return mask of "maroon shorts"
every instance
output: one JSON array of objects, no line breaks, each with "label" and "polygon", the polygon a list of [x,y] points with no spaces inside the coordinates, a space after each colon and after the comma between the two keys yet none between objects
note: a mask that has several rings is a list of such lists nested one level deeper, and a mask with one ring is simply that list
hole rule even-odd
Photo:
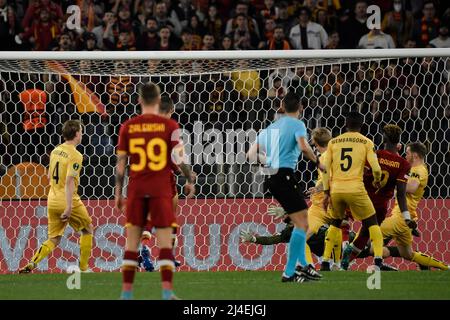
[{"label": "maroon shorts", "polygon": [[138,226],[145,227],[150,219],[153,226],[158,228],[171,227],[176,221],[171,197],[157,198],[146,197],[142,198],[141,197],[137,198],[130,197],[127,201],[127,223]]}]

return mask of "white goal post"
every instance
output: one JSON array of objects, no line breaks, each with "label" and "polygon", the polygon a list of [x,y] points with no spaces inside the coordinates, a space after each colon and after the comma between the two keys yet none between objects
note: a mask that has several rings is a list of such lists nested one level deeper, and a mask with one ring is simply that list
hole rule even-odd
[{"label": "white goal post", "polygon": [[[60,142],[60,128],[64,121],[75,118],[84,121],[85,133],[80,150],[85,156],[79,192],[95,222],[94,249],[89,266],[95,271],[115,271],[120,267],[124,242],[124,217],[113,210],[113,197],[115,154],[114,150],[120,123],[139,112],[137,97],[139,85],[148,81],[157,82],[163,93],[171,97],[175,105],[175,118],[180,124],[193,168],[198,175],[197,194],[191,201],[181,198],[178,219],[180,225],[179,240],[176,256],[182,263],[181,270],[280,270],[284,264],[285,245],[260,246],[239,243],[239,231],[248,229],[260,234],[272,234],[283,229],[284,224],[266,214],[268,205],[275,203],[266,190],[256,167],[245,160],[245,152],[259,131],[279,116],[281,98],[290,90],[301,94],[304,111],[302,116],[309,130],[322,126],[330,129],[335,136],[343,130],[343,117],[348,111],[357,110],[365,115],[364,132],[380,147],[382,125],[395,122],[403,128],[402,143],[421,141],[430,149],[426,161],[429,168],[430,177],[424,200],[420,204],[419,230],[423,236],[414,239],[415,248],[433,255],[439,260],[450,261],[450,194],[449,153],[450,128],[450,49],[368,49],[361,50],[214,51],[76,52],[0,52],[0,273],[15,272],[45,239],[47,231],[46,205],[48,152]],[[76,236],[69,227],[59,249],[39,264],[38,269],[45,272],[60,272],[76,262],[79,254]],[[304,190],[312,186],[315,178],[314,168],[301,159],[297,170]],[[413,264],[397,259],[390,262],[403,269],[417,268]],[[183,177],[177,177],[179,192],[184,182]],[[354,268],[364,268],[367,264],[362,260]]]}]

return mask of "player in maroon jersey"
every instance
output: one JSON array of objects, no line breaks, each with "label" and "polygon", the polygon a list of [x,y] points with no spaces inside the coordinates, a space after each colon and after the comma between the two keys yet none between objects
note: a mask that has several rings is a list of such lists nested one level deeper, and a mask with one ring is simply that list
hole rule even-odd
[{"label": "player in maroon jersey", "polygon": [[[396,195],[399,206],[402,211],[408,211],[406,199],[406,184],[409,172],[411,167],[407,160],[402,157],[398,154],[398,145],[400,140],[401,130],[397,125],[389,124],[383,128],[383,141],[385,149],[377,151],[378,161],[382,170],[382,176],[380,184],[378,186],[373,183],[373,177],[370,170],[366,170],[364,177],[364,184],[370,198],[376,210],[378,225],[385,219],[387,213],[389,202],[393,197],[395,189],[398,191]],[[358,235],[353,242],[346,247],[344,251],[341,263],[341,267],[347,271],[349,262],[356,258],[360,252],[364,249],[369,240],[369,234],[367,229],[361,228]]]},{"label": "player in maroon jersey", "polygon": [[162,290],[163,300],[177,299],[173,292],[172,282],[174,266],[172,248],[172,230],[171,225],[176,222],[172,201],[173,196],[172,183],[173,174],[170,163],[173,159],[187,178],[185,189],[190,197],[194,196],[195,190],[192,172],[184,159],[184,148],[179,138],[179,126],[175,121],[158,115],[161,96],[159,87],[151,82],[141,87],[139,99],[142,109],[142,114],[131,119],[122,124],[120,131],[117,149],[117,158],[115,200],[115,205],[118,210],[123,211],[125,206],[122,192],[126,167],[129,157],[129,181],[127,193],[128,197],[126,207],[127,229],[127,238],[122,267],[123,279],[121,299],[133,299],[132,287],[138,262],[138,249],[142,233],[149,218],[156,229],[157,244],[160,249],[159,260],[162,282]]}]

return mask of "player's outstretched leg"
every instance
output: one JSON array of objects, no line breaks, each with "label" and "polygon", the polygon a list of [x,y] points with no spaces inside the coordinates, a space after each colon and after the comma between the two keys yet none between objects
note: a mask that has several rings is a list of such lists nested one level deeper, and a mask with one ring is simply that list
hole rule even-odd
[{"label": "player's outstretched leg", "polygon": [[58,237],[50,239],[49,239],[44,242],[33,256],[30,262],[24,267],[20,269],[19,268],[19,273],[29,273],[36,268],[37,264],[51,253],[59,243],[61,238],[62,237]]},{"label": "player's outstretched leg", "polygon": [[437,268],[444,271],[448,271],[449,270],[449,266],[442,262],[426,254],[419,252],[413,252],[413,255],[411,261],[418,263],[418,264],[423,266]]}]

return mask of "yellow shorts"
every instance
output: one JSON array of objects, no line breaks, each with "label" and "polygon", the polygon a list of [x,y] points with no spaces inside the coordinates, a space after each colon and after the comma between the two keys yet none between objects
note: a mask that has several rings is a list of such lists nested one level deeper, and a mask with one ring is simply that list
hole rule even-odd
[{"label": "yellow shorts", "polygon": [[332,208],[331,213],[332,218],[337,219],[345,219],[346,215],[345,211],[348,207],[351,211],[353,218],[360,221],[364,220],[375,214],[375,209],[366,191],[362,192],[356,193],[331,193],[331,204]]},{"label": "yellow shorts", "polygon": [[68,222],[62,222],[60,217],[64,211],[64,209],[48,209],[48,234],[49,238],[53,238],[58,236],[62,236],[68,224],[77,232],[89,227],[93,220],[89,217],[88,212],[81,200],[78,204],[74,204],[71,215]]},{"label": "yellow shorts", "polygon": [[[331,213],[325,213],[325,212],[321,206],[315,205],[313,204],[308,210],[308,228],[313,234],[317,233],[321,226],[327,224],[329,225],[331,221],[330,214]],[[330,210],[327,211],[330,212]]]},{"label": "yellow shorts", "polygon": [[412,236],[411,230],[406,224],[403,217],[399,215],[392,215],[384,220],[380,226],[382,233],[384,238],[392,237],[396,242],[399,245],[403,246],[407,246],[411,245],[413,241]]}]

